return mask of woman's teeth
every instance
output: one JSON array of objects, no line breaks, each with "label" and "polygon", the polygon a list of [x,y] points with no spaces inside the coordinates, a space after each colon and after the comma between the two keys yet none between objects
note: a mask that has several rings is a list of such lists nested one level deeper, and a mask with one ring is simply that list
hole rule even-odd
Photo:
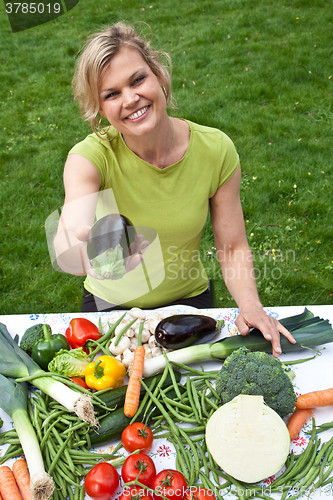
[{"label": "woman's teeth", "polygon": [[129,116],[127,117],[132,120],[135,119],[139,118],[141,116],[148,110],[148,106],[145,107]]}]

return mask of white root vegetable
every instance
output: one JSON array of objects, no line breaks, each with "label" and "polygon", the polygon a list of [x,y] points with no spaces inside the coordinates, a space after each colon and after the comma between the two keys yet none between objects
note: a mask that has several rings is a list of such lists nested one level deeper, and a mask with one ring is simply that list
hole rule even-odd
[{"label": "white root vegetable", "polygon": [[134,352],[135,350],[138,346],[138,339],[137,337],[133,337],[130,341],[130,344],[129,349]]},{"label": "white root vegetable", "polygon": [[126,335],[122,336],[118,344],[115,347],[115,337],[111,342],[109,348],[110,352],[115,356],[122,354],[125,350],[130,348],[131,342],[131,341]]},{"label": "white root vegetable", "polygon": [[129,350],[131,349],[127,349],[123,352],[122,363],[127,369],[133,363],[134,355],[134,351]]},{"label": "white root vegetable", "polygon": [[[142,331],[142,344],[147,343],[149,340],[150,336],[151,336],[149,331],[147,329],[143,328]],[[139,332],[137,333],[135,330],[135,335],[138,339]]]},{"label": "white root vegetable", "polygon": [[125,335],[130,338],[134,337],[135,335],[135,330],[131,328],[130,328],[126,331]]},{"label": "white root vegetable", "polygon": [[147,321],[147,326],[150,332],[150,333],[154,334],[155,332],[155,330],[160,321],[159,319],[152,319]]},{"label": "white root vegetable", "polygon": [[150,348],[156,347],[157,345],[157,343],[154,335],[151,335],[148,341],[148,346],[149,344]]},{"label": "white root vegetable", "polygon": [[288,430],[284,422],[274,410],[264,404],[262,396],[240,395],[214,412],[207,424],[205,437],[208,449],[216,463],[226,472],[238,480],[248,483],[255,483],[265,479],[275,474],[283,467],[290,450],[290,439]]},{"label": "white root vegetable", "polygon": [[146,315],[145,311],[144,311],[139,308],[133,307],[129,312],[130,317],[134,319],[135,318],[137,318],[141,320],[145,320],[146,319]]},{"label": "white root vegetable", "polygon": [[163,354],[162,349],[161,347],[156,346],[151,349],[152,356],[153,358],[159,356]]},{"label": "white root vegetable", "polygon": [[144,345],[145,353],[145,359],[150,359],[152,356],[152,349],[148,346],[150,345],[146,344]]},{"label": "white root vegetable", "polygon": [[[127,319],[122,319],[122,320],[115,330],[115,335],[112,341],[111,341],[109,349],[112,355],[122,362],[127,369],[129,375],[133,361],[133,353],[138,344],[138,337],[140,324],[145,321],[144,327],[142,331],[142,344],[145,348],[145,359],[147,360],[162,355],[163,351],[168,352],[167,348],[162,350],[160,345],[156,341],[154,333],[157,325],[164,317],[164,315],[156,311],[152,311],[147,313],[139,308],[133,307],[128,313]],[[131,327],[122,334],[121,338],[116,347],[114,344],[116,339],[122,332],[125,326],[135,319],[138,319],[131,326]]]},{"label": "white root vegetable", "polygon": [[[115,329],[115,337],[116,337],[122,332],[124,328],[129,322],[130,321],[123,320],[120,324],[119,323]],[[128,331],[123,334],[126,335]]]}]

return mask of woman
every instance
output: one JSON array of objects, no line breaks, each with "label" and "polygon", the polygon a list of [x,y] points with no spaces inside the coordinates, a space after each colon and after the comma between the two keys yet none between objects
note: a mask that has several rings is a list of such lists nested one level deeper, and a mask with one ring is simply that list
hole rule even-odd
[{"label": "woman", "polygon": [[[87,275],[82,306],[83,311],[106,309],[121,305],[125,308],[133,307],[154,308],[176,303],[194,305],[199,308],[212,306],[208,290],[208,280],[199,257],[200,235],[210,209],[217,253],[224,280],[240,310],[236,323],[241,334],[246,335],[251,327],[259,328],[266,339],[271,340],[274,357],[280,354],[280,332],[293,342],[293,337],[278,321],[266,315],[258,297],[250,249],[247,241],[239,193],[241,173],[238,155],[231,140],[221,131],[167,116],[167,106],[172,104],[170,74],[160,58],[167,55],[154,51],[130,26],[118,23],[92,37],[84,49],[78,62],[73,82],[74,94],[81,107],[84,119],[90,123],[94,132],[71,150],[64,169],[65,203],[55,243],[59,266],[65,271],[78,275]],[[135,226],[149,227],[156,230],[159,247],[139,236],[136,241],[136,251],[127,263],[127,272],[121,280],[100,280],[91,267],[87,254],[87,243],[93,221],[110,212],[110,207],[129,218]],[[107,128],[101,130],[98,125],[103,117],[109,124]],[[158,267],[157,249],[161,248],[162,266]],[[153,286],[147,287],[147,270]]]}]

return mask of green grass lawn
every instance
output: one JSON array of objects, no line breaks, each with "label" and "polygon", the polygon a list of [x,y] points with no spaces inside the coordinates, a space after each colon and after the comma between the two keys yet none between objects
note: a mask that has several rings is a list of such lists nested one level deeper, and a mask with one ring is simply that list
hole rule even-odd
[{"label": "green grass lawn", "polygon": [[[0,258],[0,314],[8,314],[80,311],[82,279],[53,270],[48,254],[44,226],[46,218],[62,205],[64,194],[62,179],[63,166],[69,149],[90,132],[72,98],[71,83],[76,55],[86,35],[107,24],[122,20],[134,23],[139,30],[149,31],[145,23],[151,26],[154,46],[170,52],[173,62],[173,91],[177,106],[170,114],[222,129],[232,138],[240,155],[243,174],[241,194],[249,242],[253,252],[260,297],[264,306],[333,304],[332,200],[332,132],[333,50],[332,37],[333,5],[331,0],[182,0],[157,0],[151,3],[131,0],[81,0],[75,8],[56,20],[26,31],[12,33],[3,3],[0,7],[1,52],[0,121],[0,200],[1,222]],[[214,254],[214,239],[208,219],[202,238],[202,257],[209,274],[214,280],[220,307],[231,307],[235,305],[223,283]]]}]

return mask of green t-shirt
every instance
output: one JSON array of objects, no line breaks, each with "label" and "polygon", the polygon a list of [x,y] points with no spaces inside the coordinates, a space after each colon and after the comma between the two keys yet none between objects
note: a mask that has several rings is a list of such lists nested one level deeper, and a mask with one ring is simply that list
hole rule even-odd
[{"label": "green t-shirt", "polygon": [[[97,280],[87,275],[85,286],[88,291],[112,304],[150,308],[155,308],[179,299],[195,296],[206,290],[208,286],[207,275],[199,257],[199,251],[201,235],[209,210],[209,201],[220,187],[230,179],[239,165],[239,158],[231,139],[220,130],[200,125],[187,121],[190,128],[190,139],[189,146],[183,158],[178,162],[162,170],[142,160],[127,147],[120,133],[111,127],[106,141],[93,134],[74,146],[70,152],[82,155],[94,164],[100,176],[100,194],[96,214],[97,219],[108,213],[118,212],[128,218],[137,229],[138,234],[142,234],[150,240],[150,245],[144,254],[144,265],[126,274],[120,280]],[[145,227],[153,228],[157,233],[152,234]]]}]

